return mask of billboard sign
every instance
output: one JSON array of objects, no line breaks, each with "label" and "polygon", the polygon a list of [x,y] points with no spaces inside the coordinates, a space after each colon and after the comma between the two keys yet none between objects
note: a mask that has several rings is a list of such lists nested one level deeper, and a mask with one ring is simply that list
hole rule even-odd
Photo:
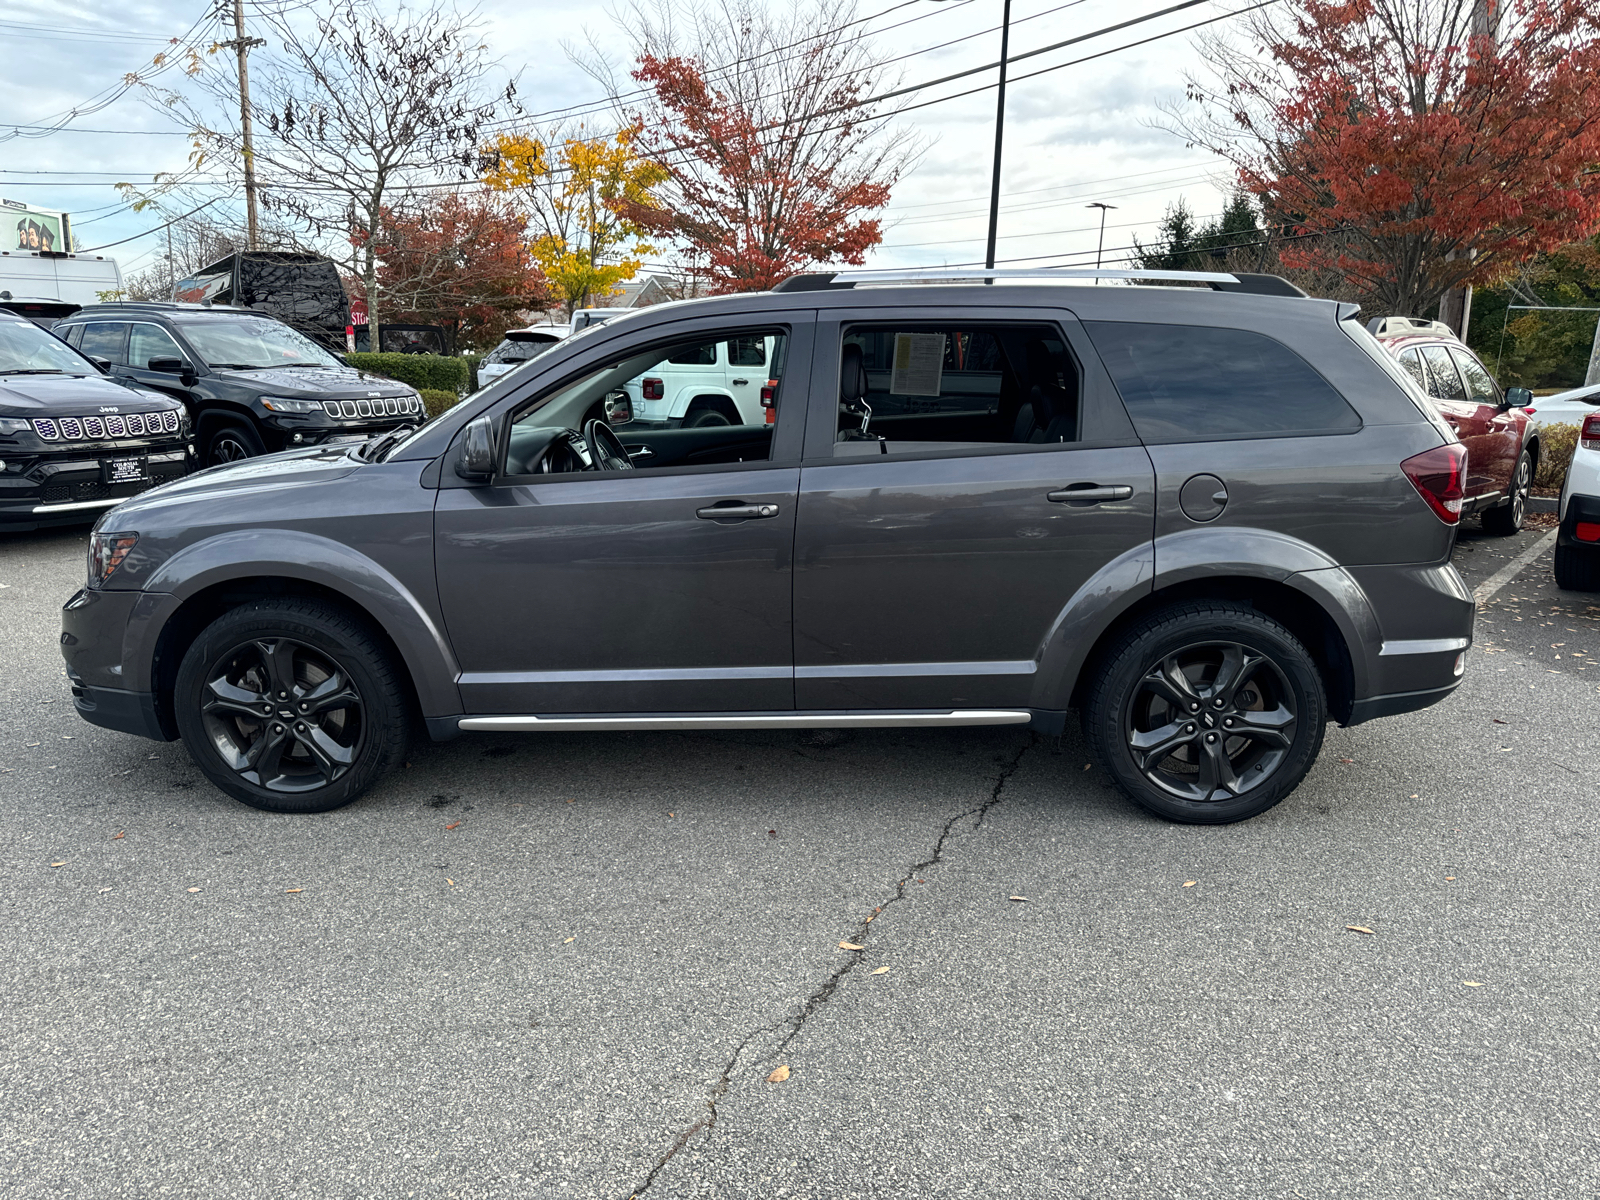
[{"label": "billboard sign", "polygon": [[53,210],[38,209],[24,203],[0,198],[0,244],[9,249],[40,251],[67,252],[72,250],[69,218],[68,214]]}]

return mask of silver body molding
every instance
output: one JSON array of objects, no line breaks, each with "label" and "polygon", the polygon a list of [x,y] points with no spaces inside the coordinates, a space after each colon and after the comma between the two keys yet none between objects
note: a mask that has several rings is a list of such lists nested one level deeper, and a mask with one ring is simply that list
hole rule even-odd
[{"label": "silver body molding", "polygon": [[981,726],[1026,724],[1033,718],[1026,710],[963,710],[946,712],[884,712],[862,713],[824,712],[813,713],[672,715],[668,714],[567,716],[503,715],[461,718],[457,726],[463,731],[569,732],[578,731],[661,730],[795,729],[852,727],[857,728],[890,728],[936,726]]}]

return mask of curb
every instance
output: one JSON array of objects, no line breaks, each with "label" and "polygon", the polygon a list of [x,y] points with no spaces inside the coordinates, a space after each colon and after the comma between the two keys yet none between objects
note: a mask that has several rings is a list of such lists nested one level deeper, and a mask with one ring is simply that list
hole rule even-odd
[{"label": "curb", "polygon": [[1559,498],[1529,496],[1526,511],[1533,513],[1548,513],[1553,514],[1559,512]]}]

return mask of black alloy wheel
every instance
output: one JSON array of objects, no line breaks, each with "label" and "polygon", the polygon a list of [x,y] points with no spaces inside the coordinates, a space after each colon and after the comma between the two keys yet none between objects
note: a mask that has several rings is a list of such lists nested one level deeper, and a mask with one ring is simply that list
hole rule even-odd
[{"label": "black alloy wheel", "polygon": [[715,408],[706,407],[690,412],[683,423],[684,427],[691,428],[726,426],[733,424],[725,413]]},{"label": "black alloy wheel", "polygon": [[265,448],[253,431],[242,425],[229,423],[217,427],[207,442],[204,460],[205,467],[221,465],[259,456],[265,453]]},{"label": "black alloy wheel", "polygon": [[1519,532],[1523,526],[1527,510],[1534,470],[1532,455],[1525,449],[1519,457],[1511,479],[1511,493],[1507,502],[1485,512],[1483,516],[1483,528],[1490,534],[1506,536]]},{"label": "black alloy wheel", "polygon": [[1294,790],[1309,769],[1321,745],[1326,717],[1325,689],[1315,662],[1289,630],[1245,605],[1216,601],[1184,604],[1158,612],[1134,625],[1099,659],[1083,717],[1085,734],[1095,755],[1125,794],[1157,815],[1184,823],[1215,824],[1247,819],[1273,806]]},{"label": "black alloy wheel", "polygon": [[351,802],[401,758],[406,741],[407,707],[398,676],[386,651],[365,624],[349,614],[315,601],[286,598],[249,603],[222,615],[193,642],[180,665],[174,700],[180,732],[198,766],[222,790],[251,806],[277,812],[322,812]]},{"label": "black alloy wheel", "polygon": [[349,675],[335,661],[308,644],[281,636],[246,642],[213,664],[202,695],[201,710],[208,740],[232,770],[256,786],[279,792],[305,792],[330,785],[349,772],[361,747],[364,704]]}]

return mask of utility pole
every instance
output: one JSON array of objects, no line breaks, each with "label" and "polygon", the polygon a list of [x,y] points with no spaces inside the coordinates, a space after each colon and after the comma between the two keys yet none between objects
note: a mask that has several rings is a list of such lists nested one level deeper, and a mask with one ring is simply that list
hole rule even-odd
[{"label": "utility pole", "polygon": [[[1497,53],[1497,41],[1500,10],[1500,0],[1473,0],[1471,27],[1472,58],[1487,57],[1492,59]],[[1461,284],[1448,289],[1440,299],[1440,320],[1454,330],[1462,341],[1466,340],[1472,307],[1473,289],[1471,284]],[[1475,249],[1462,248],[1450,253],[1447,259],[1475,258]]]},{"label": "utility pole", "polygon": [[248,82],[247,57],[249,49],[266,44],[264,39],[246,37],[244,22],[244,0],[233,0],[233,16],[236,35],[234,39],[221,45],[237,52],[241,121],[243,169],[247,216],[247,249],[256,250],[258,243],[258,231],[256,189],[253,155],[253,134]]},{"label": "utility pole", "polygon": [[986,256],[986,268],[993,269],[995,265],[999,204],[1001,181],[1003,131],[1006,91],[1009,32],[1009,20],[1011,0],[1004,0],[999,70],[997,109],[991,197]]},{"label": "utility pole", "polygon": [[[1102,261],[1104,231],[1107,211],[1118,207],[1099,202],[1092,202],[1085,207],[1099,209],[1101,214],[1099,236],[1097,245],[1096,270],[1100,269]],[[1098,277],[1094,281],[1097,286],[1100,281]]]}]

